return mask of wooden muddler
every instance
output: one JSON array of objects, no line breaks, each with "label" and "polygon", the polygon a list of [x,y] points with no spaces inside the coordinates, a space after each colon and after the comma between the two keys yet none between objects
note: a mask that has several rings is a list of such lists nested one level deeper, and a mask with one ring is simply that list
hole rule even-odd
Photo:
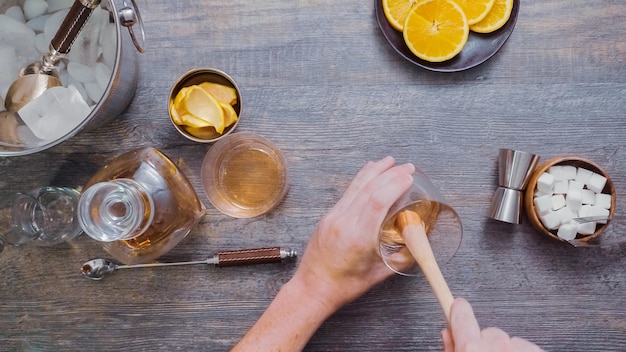
[{"label": "wooden muddler", "polygon": [[409,210],[404,210],[398,214],[396,221],[396,225],[400,231],[407,247],[421,268],[433,290],[444,312],[447,322],[450,323],[450,310],[454,298],[444,278],[436,261],[426,234],[424,225],[421,218],[416,212]]}]

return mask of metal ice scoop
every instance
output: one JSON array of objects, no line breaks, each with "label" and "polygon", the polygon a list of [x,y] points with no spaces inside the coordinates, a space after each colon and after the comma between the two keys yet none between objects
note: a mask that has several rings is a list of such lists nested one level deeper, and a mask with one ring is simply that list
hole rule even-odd
[{"label": "metal ice scoop", "polygon": [[38,61],[27,65],[19,71],[18,77],[9,88],[6,95],[5,104],[6,109],[13,112],[16,112],[29,102],[43,94],[45,90],[61,85],[56,68],[58,61],[69,53],[71,46],[77,37],[93,11],[96,7],[100,4],[101,0],[75,0],[75,1],[56,33],[50,44],[50,51],[42,57],[42,61]]},{"label": "metal ice scoop", "polygon": [[282,249],[278,247],[265,248],[247,249],[221,252],[216,255],[205,260],[198,261],[158,263],[127,265],[120,265],[109,259],[94,259],[82,264],[81,271],[85,277],[95,280],[99,280],[111,274],[117,269],[141,268],[198,264],[212,264],[216,266],[223,267],[253,264],[276,263],[281,261],[282,259],[296,257],[298,253],[292,249]]}]

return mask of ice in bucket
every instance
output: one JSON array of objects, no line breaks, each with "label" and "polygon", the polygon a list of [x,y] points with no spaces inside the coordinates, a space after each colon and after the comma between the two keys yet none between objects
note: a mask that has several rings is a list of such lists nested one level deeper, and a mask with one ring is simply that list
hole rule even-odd
[{"label": "ice in bucket", "polygon": [[55,87],[47,89],[42,95],[37,98],[32,100],[18,111],[19,116],[30,129],[36,137],[45,140],[55,140],[61,138],[82,123],[82,122],[89,114],[91,110],[78,91],[72,84],[68,87]]}]

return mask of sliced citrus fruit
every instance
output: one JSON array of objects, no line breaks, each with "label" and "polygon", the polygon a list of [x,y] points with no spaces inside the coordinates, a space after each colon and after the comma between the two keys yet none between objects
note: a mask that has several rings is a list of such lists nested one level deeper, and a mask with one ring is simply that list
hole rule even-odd
[{"label": "sliced citrus fruit", "polygon": [[406,17],[410,9],[416,4],[418,0],[382,0],[383,11],[387,20],[392,27],[400,32],[403,31],[403,28]]},{"label": "sliced citrus fruit", "polygon": [[454,0],[462,9],[467,19],[468,24],[471,25],[479,22],[486,17],[493,6],[496,0]]},{"label": "sliced citrus fruit", "polygon": [[[182,102],[185,109],[189,114],[207,122],[209,126],[214,126],[217,132],[221,134],[224,128],[224,115],[223,110],[218,101],[210,94],[198,86],[191,86],[189,90],[185,95]],[[204,126],[193,126],[187,123],[186,124],[193,127],[206,127]]]},{"label": "sliced citrus fruit", "polygon": [[485,18],[479,22],[472,25],[470,25],[470,30],[475,32],[482,33],[490,33],[499,29],[505,25],[510,17],[512,11],[513,5],[513,0],[496,0],[493,6]]},{"label": "sliced citrus fruit", "polygon": [[179,125],[183,124],[183,122],[176,108],[175,109],[175,104],[171,101],[169,105],[170,114],[172,118],[172,120],[175,124]]},{"label": "sliced citrus fruit", "polygon": [[235,88],[228,86],[212,82],[204,82],[199,84],[200,87],[215,97],[218,101],[226,103],[233,105],[237,103],[237,93]]},{"label": "sliced citrus fruit", "polygon": [[216,138],[220,136],[217,132],[214,127],[210,126],[204,127],[197,127],[183,126],[184,130],[193,136],[198,137],[196,138],[204,139],[208,140]]},{"label": "sliced citrus fruit", "polygon": [[224,127],[227,127],[231,125],[237,121],[238,119],[237,113],[231,105],[227,103],[224,103],[220,101],[219,103],[223,110],[224,114]]},{"label": "sliced citrus fruit", "polygon": [[209,122],[201,118],[191,114],[186,113],[180,116],[182,123],[181,125],[183,125],[191,127],[199,128],[212,126]]},{"label": "sliced citrus fruit", "polygon": [[411,52],[421,59],[431,62],[441,62],[452,58],[462,50],[467,41],[469,33],[469,27],[464,13],[460,6],[451,0],[425,0],[417,3],[408,14],[404,24],[403,36],[404,40]]}]

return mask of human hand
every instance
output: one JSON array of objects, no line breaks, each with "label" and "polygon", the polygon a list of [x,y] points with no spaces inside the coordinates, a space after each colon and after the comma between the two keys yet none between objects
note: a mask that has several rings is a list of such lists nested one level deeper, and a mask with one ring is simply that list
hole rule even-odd
[{"label": "human hand", "polygon": [[395,165],[395,160],[390,156],[379,161],[367,163],[357,174],[343,196],[328,214],[323,217],[310,239],[298,269],[292,279],[302,284],[310,294],[333,311],[367,292],[370,288],[393,274],[382,261],[378,252],[378,233],[382,223],[391,205],[412,186],[415,167],[411,164]]},{"label": "human hand", "polygon": [[464,298],[456,298],[452,304],[450,322],[450,326],[442,331],[442,335],[445,352],[536,352],[543,351],[538,346],[522,338],[516,337],[511,337],[505,332],[497,328],[486,328],[481,331],[470,304]]}]

